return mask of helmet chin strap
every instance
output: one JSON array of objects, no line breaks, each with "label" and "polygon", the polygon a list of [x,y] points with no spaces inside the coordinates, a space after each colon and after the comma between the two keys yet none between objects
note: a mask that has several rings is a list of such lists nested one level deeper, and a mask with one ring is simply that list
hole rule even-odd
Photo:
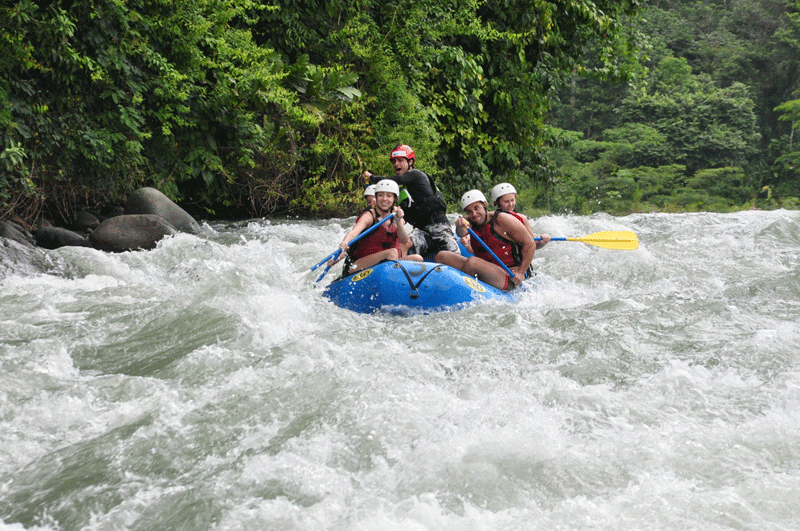
[{"label": "helmet chin strap", "polygon": [[475,223],[476,227],[483,227],[487,222],[488,224],[488,211],[486,207],[484,206],[483,214],[482,219],[482,223],[479,224]]},{"label": "helmet chin strap", "polygon": [[394,202],[392,205],[388,210],[383,210],[379,205],[377,201],[376,200],[375,208],[378,212],[382,214],[381,218],[382,217],[389,214],[391,210],[394,205]]}]

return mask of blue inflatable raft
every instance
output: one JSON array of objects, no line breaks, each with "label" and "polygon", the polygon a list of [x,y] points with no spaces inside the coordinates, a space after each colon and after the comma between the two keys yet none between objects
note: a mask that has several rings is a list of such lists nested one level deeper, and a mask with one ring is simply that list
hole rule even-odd
[{"label": "blue inflatable raft", "polygon": [[515,297],[510,293],[504,292],[465,274],[457,269],[441,264],[400,260],[402,261],[386,261],[333,282],[325,288],[323,295],[340,307],[361,313],[384,312],[398,314],[427,313],[455,310],[488,300],[514,301]]}]

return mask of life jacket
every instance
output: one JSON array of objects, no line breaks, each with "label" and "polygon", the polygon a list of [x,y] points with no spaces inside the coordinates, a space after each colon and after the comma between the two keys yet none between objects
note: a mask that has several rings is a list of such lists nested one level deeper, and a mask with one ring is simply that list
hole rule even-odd
[{"label": "life jacket", "polygon": [[[486,224],[475,232],[478,236],[497,256],[507,267],[515,267],[520,265],[522,258],[521,245],[505,238],[498,233],[495,229],[495,223],[500,214],[514,214],[505,211],[497,210],[489,223]],[[496,263],[494,259],[488,251],[475,240],[472,244],[474,255],[492,263]]]},{"label": "life jacket", "polygon": [[[403,249],[398,236],[398,227],[393,218],[389,223],[384,223],[370,235],[364,237],[348,250],[348,255],[353,261],[390,248],[396,248],[399,252]],[[377,220],[377,212],[372,209],[367,209],[364,214],[369,213],[373,219],[373,223],[365,231],[384,220]]]},{"label": "life jacket", "polygon": [[522,215],[514,211],[507,211],[497,210],[499,211],[510,214],[517,218],[523,225],[524,226],[525,225],[525,221]]}]

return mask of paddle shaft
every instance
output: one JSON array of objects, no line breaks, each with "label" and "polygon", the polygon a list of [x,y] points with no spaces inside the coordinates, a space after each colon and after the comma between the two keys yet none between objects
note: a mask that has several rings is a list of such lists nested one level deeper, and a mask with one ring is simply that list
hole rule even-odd
[{"label": "paddle shaft", "polygon": [[[379,223],[377,223],[364,231],[350,241],[347,245],[351,246],[362,238],[370,234],[386,221],[392,219],[395,215],[391,213]],[[309,271],[313,271],[332,258],[338,258],[342,251],[340,247],[327,256],[318,263],[311,267]]]},{"label": "paddle shaft", "polygon": [[[384,219],[370,227],[354,238],[347,244],[349,248],[351,246],[362,238],[370,234],[387,221],[393,218],[394,214],[392,213],[385,217]],[[335,261],[342,253],[342,249],[340,248],[329,255],[323,262],[314,267],[317,267],[325,261],[332,259]],[[326,267],[315,282],[315,285],[321,281],[331,267],[332,264]]]},{"label": "paddle shaft", "polygon": [[515,277],[514,273],[502,262],[499,258],[482,240],[471,228],[467,227],[468,232],[473,239],[485,249],[488,251],[488,252],[496,262],[499,265],[504,269],[511,278]]}]

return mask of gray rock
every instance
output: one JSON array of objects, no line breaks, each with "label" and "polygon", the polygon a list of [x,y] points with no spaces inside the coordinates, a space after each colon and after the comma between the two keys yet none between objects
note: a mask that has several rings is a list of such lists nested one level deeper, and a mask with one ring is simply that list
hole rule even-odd
[{"label": "gray rock", "polygon": [[85,211],[78,211],[73,222],[73,226],[76,230],[84,232],[88,229],[94,229],[99,225],[100,221],[95,215]]},{"label": "gray rock", "polygon": [[20,225],[9,221],[0,221],[0,236],[17,242],[23,245],[31,247],[35,245],[35,240],[32,234]]},{"label": "gray rock", "polygon": [[109,252],[121,252],[142,249],[152,249],[156,247],[157,242],[166,237],[177,233],[176,229],[162,217],[151,214],[142,214],[140,215],[125,215],[106,219],[91,233],[89,238],[94,248]]},{"label": "gray rock", "polygon": [[48,268],[48,261],[43,251],[29,244],[24,244],[8,238],[0,237],[0,279],[13,275],[24,275],[28,276],[46,272]]},{"label": "gray rock", "polygon": [[91,245],[87,238],[77,233],[61,227],[45,226],[34,231],[35,240],[38,246],[48,249],[54,249],[66,246],[82,246],[89,247]]},{"label": "gray rock", "polygon": [[195,219],[161,192],[152,187],[145,187],[137,190],[130,195],[125,206],[125,215],[140,214],[150,214],[162,217],[178,231],[196,234],[200,232],[201,228]]}]

